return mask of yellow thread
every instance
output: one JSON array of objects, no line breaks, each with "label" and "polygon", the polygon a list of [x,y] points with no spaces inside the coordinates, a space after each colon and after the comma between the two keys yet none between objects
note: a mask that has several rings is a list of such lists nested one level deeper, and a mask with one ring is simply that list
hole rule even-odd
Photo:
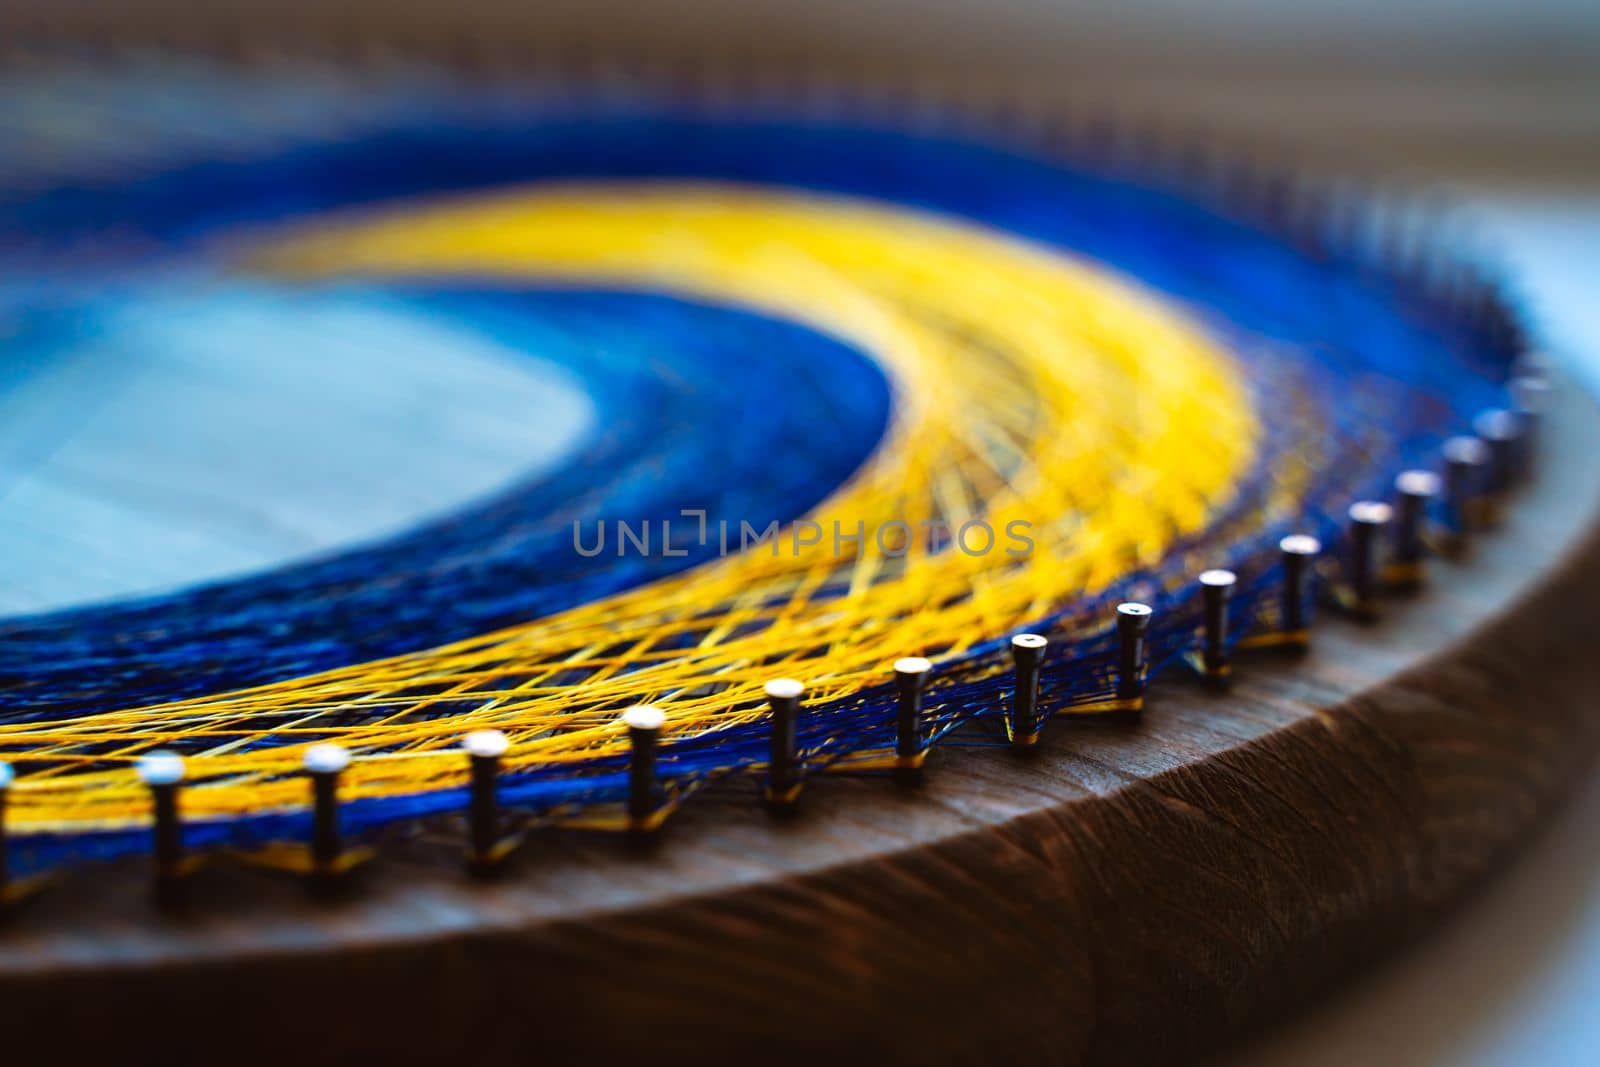
[{"label": "yellow thread", "polygon": [[[800,321],[855,343],[883,363],[895,386],[895,416],[879,449],[857,474],[808,516],[823,526],[982,519],[1001,534],[1014,519],[1032,523],[1033,555],[930,553],[918,543],[903,560],[887,559],[869,544],[836,558],[830,542],[795,553],[752,550],[615,597],[451,645],[242,691],[106,714],[0,727],[0,753],[22,753],[37,770],[13,787],[14,823],[21,830],[113,828],[147,821],[149,799],[126,764],[142,751],[183,740],[192,755],[185,813],[197,819],[304,807],[304,784],[295,778],[304,745],[333,736],[358,754],[341,783],[349,800],[461,785],[468,771],[455,745],[469,729],[504,729],[514,741],[505,769],[570,763],[625,750],[614,709],[644,699],[673,707],[664,741],[760,719],[759,685],[777,674],[803,677],[817,706],[884,682],[887,663],[910,654],[954,654],[1068,603],[1161,556],[1225,505],[1254,455],[1258,434],[1247,392],[1226,355],[1180,315],[1134,286],[1078,261],[970,223],[862,201],[699,184],[549,186],[409,207],[257,243],[247,256],[252,268],[293,275],[548,280],[657,290],[746,307]],[[324,720],[370,706],[384,710],[377,720],[341,727]],[[567,821],[615,828],[628,820],[589,809]],[[270,731],[282,745],[240,752],[242,740]],[[688,651],[658,639],[690,633],[696,641]],[[581,685],[555,681],[585,671]]]},{"label": "yellow thread", "polygon": [[781,806],[788,806],[796,802],[803,789],[803,782],[797,782],[781,790],[775,790],[769,786],[763,789],[763,797],[770,804]]},{"label": "yellow thread", "polygon": [[1280,631],[1253,635],[1240,640],[1236,647],[1240,649],[1264,649],[1290,646],[1303,647],[1309,644],[1309,631],[1304,629],[1289,631]]},{"label": "yellow thread", "polygon": [[826,765],[822,770],[826,773],[858,773],[872,771],[902,769],[917,769],[924,766],[927,756],[927,749],[903,757],[891,751],[875,751],[849,755]]},{"label": "yellow thread", "polygon": [[1135,712],[1143,710],[1143,696],[1130,698],[1120,698],[1097,702],[1081,704],[1075,704],[1070,707],[1061,709],[1059,713],[1076,715],[1085,714],[1101,714],[1113,712]]},{"label": "yellow thread", "polygon": [[289,842],[273,842],[254,849],[237,851],[233,854],[242,862],[250,866],[302,875],[316,874],[324,876],[337,876],[342,875],[372,860],[375,854],[372,850],[364,847],[346,848],[330,861],[318,861],[305,845]]},{"label": "yellow thread", "polygon": [[54,874],[44,873],[21,878],[13,878],[0,885],[0,905],[8,905],[17,903],[43,890],[54,882]]},{"label": "yellow thread", "polygon": [[1402,563],[1392,562],[1385,565],[1381,571],[1381,581],[1387,585],[1411,585],[1421,583],[1425,577],[1425,571],[1423,563]]},{"label": "yellow thread", "polygon": [[499,839],[492,847],[485,852],[478,852],[474,850],[469,850],[468,857],[471,862],[492,866],[502,863],[524,843],[525,835],[517,834]]},{"label": "yellow thread", "polygon": [[1200,650],[1186,652],[1181,658],[1196,672],[1208,678],[1219,679],[1231,676],[1232,666],[1229,662],[1216,667],[1207,666],[1204,655]]}]

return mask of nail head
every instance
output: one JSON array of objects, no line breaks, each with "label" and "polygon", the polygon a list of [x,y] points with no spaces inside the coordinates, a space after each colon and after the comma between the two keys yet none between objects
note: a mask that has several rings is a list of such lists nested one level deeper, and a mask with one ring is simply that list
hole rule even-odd
[{"label": "nail head", "polygon": [[303,758],[305,771],[315,774],[330,774],[342,772],[349,766],[351,759],[349,751],[342,746],[332,743],[319,743],[306,749]]},{"label": "nail head", "polygon": [[505,754],[510,746],[509,738],[502,732],[497,730],[479,730],[467,734],[463,740],[463,747],[472,757],[487,758],[496,758]]},{"label": "nail head", "polygon": [[804,685],[799,681],[787,678],[777,678],[764,683],[764,691],[768,697],[774,699],[798,699],[805,691]]},{"label": "nail head", "polygon": [[170,786],[182,781],[185,775],[184,760],[178,753],[162,750],[149,753],[140,758],[137,765],[138,775],[147,786]]},{"label": "nail head", "polygon": [[1280,550],[1285,553],[1300,556],[1314,556],[1320,553],[1322,548],[1321,542],[1313,536],[1304,534],[1291,534],[1282,538],[1279,543]]},{"label": "nail head", "polygon": [[661,729],[665,720],[665,714],[661,709],[653,705],[646,704],[629,707],[622,714],[621,719],[628,728],[637,730],[654,731]]}]

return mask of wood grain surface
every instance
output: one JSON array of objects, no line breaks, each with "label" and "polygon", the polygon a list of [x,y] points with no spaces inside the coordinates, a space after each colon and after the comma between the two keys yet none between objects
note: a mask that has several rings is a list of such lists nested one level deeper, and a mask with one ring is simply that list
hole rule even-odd
[{"label": "wood grain surface", "polygon": [[0,616],[38,612],[237,577],[408,529],[523,480],[537,477],[583,439],[596,414],[574,376],[552,364],[405,308],[238,284],[152,307],[118,311],[100,335],[68,342],[41,358],[0,358]]},{"label": "wood grain surface", "polygon": [[484,886],[459,874],[460,824],[452,819],[392,837],[348,899],[314,905],[294,880],[219,865],[198,876],[188,913],[163,916],[149,907],[147,871],[135,861],[78,874],[33,901],[0,932],[0,1018],[12,1034],[48,1035],[52,1054],[167,1062],[204,1057],[218,1062],[491,1061],[817,1062],[824,1061],[1142,1063],[1182,1061],[1308,1001],[1336,980],[1423,933],[1465,892],[1509,858],[1588,764],[1600,734],[1593,639],[1600,588],[1600,472],[1592,461],[1600,414],[1570,387],[1548,422],[1542,476],[1517,502],[1506,525],[1460,564],[1436,564],[1430,588],[1371,627],[1324,619],[1309,657],[1242,659],[1236,684],[1224,694],[1163,677],[1138,723],[1056,721],[1033,757],[980,748],[940,750],[921,790],[841,778],[808,788],[798,819],[768,819],[747,785],[696,798],[649,847],[568,832],[535,835],[508,876]]}]

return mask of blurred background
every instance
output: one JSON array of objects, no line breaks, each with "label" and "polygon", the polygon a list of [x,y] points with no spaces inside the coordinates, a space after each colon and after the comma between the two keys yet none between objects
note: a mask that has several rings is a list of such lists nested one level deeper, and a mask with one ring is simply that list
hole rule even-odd
[{"label": "blurred background", "polygon": [[[977,94],[1149,119],[1287,152],[1312,168],[1374,174],[1464,203],[1482,243],[1500,259],[1542,342],[1580,379],[1600,387],[1600,8],[1593,0],[1118,0],[811,0],[586,0],[582,2],[223,0],[202,6],[176,0],[6,0],[0,11],[0,50],[22,59],[42,48],[197,48],[255,57],[283,50],[421,51],[489,64],[523,62],[528,56],[613,59],[622,64],[733,55],[781,71],[825,72],[846,81],[957,84]],[[1485,887],[1433,938],[1222,1061],[1262,1067],[1285,1064],[1451,1065],[1600,1063],[1600,786],[1596,781],[1503,875]]]},{"label": "blurred background", "polygon": [[482,64],[605,59],[633,65],[731,56],[781,73],[831,73],[845,82],[958,84],[971,94],[1049,106],[1070,105],[1203,131],[1296,154],[1306,164],[1413,183],[1472,204],[1490,244],[1503,251],[1551,346],[1571,345],[1598,324],[1581,287],[1600,185],[1600,5],[1588,0],[1139,0],[554,0],[526,4],[510,0],[226,0],[200,5],[178,0],[9,0],[0,10],[0,47],[21,53],[45,44],[196,47],[251,56],[290,50],[424,51]]},{"label": "blurred background", "polygon": [[243,50],[279,44],[397,46],[475,54],[602,54],[634,59],[736,54],[778,68],[794,65],[886,80],[926,77],[1025,92],[1045,100],[1100,98],[1132,111],[1295,140],[1343,158],[1404,154],[1422,165],[1460,165],[1570,179],[1600,159],[1600,7],[1587,0],[1348,0],[1333,4],[1282,0],[877,0],[655,0],[547,0],[537,5],[500,0],[339,0],[229,0],[199,6],[179,0],[9,0],[4,14],[10,39],[225,45]]}]

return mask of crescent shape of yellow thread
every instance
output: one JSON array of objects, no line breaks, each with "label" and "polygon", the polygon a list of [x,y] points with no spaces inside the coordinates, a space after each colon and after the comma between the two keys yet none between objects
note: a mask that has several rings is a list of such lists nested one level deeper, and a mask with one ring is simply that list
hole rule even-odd
[{"label": "crescent shape of yellow thread", "polygon": [[[0,727],[0,751],[23,745],[39,771],[13,789],[13,816],[18,830],[128,826],[147,817],[147,801],[131,771],[104,766],[160,743],[214,739],[195,759],[185,810],[194,818],[299,806],[305,787],[292,779],[304,744],[336,735],[359,756],[346,775],[349,797],[395,795],[461,782],[466,768],[454,746],[465,731],[496,727],[516,738],[506,766],[568,763],[623,749],[614,708],[645,699],[669,707],[668,739],[759,718],[759,684],[777,674],[804,679],[819,704],[885,681],[887,665],[903,655],[954,654],[1057,609],[1162,556],[1178,536],[1198,530],[1227,503],[1255,456],[1259,433],[1247,389],[1227,355],[1182,315],[1133,284],[1064,254],[964,221],[873,202],[746,187],[683,183],[586,184],[536,187],[420,203],[254,237],[243,257],[252,268],[289,276],[535,280],[659,291],[754,309],[845,338],[883,363],[896,390],[892,426],[863,469],[809,515],[826,533],[816,547],[755,547],[632,591],[460,643],[218,696],[47,723]],[[962,523],[976,518],[1002,533],[1013,520],[1031,523],[1033,554],[929,552],[920,543],[898,560],[876,549],[870,533],[889,521]],[[337,729],[321,719],[368,705],[383,709],[380,718]],[[830,535],[836,520],[847,534],[863,522],[868,539],[836,556]],[[245,738],[270,720],[284,745],[240,752]],[[690,634],[691,648],[657,643]]]}]

